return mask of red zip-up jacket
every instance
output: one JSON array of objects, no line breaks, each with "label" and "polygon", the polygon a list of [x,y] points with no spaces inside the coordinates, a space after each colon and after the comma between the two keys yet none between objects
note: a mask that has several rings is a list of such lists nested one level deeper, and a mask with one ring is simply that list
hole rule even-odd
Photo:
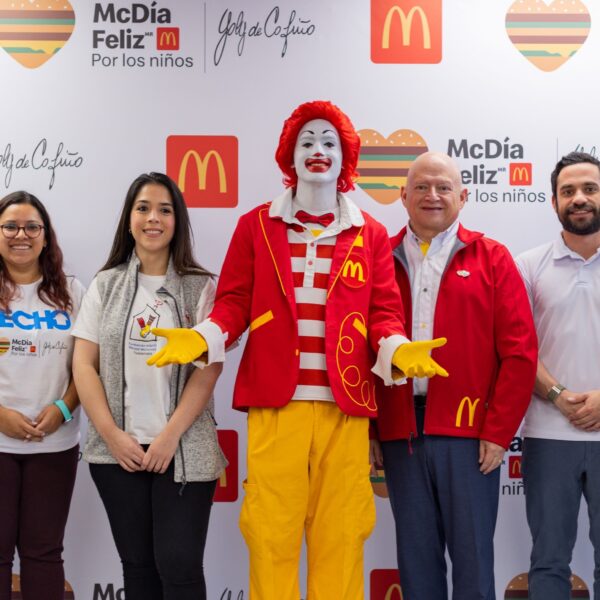
[{"label": "red zip-up jacket", "polygon": [[[535,379],[537,364],[537,339],[526,290],[514,262],[507,249],[497,242],[459,226],[457,238],[441,280],[434,316],[433,337],[447,337],[447,345],[433,351],[432,357],[449,372],[449,378],[435,377],[428,382],[424,429],[425,434],[485,439],[507,448],[519,426],[528,406]],[[416,426],[411,380],[406,385],[389,387],[378,385],[379,412],[377,422],[377,434],[381,441],[416,437]],[[412,330],[412,301],[407,262],[402,243],[407,227],[390,240],[395,261],[395,276],[402,295],[407,332]]]}]

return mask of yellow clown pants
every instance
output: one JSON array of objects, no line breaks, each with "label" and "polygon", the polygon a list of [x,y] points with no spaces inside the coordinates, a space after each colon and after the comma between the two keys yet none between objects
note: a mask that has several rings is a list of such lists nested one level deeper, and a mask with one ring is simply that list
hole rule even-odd
[{"label": "yellow clown pants", "polygon": [[245,484],[245,497],[240,518],[240,527],[249,549],[250,561],[250,600],[300,600],[299,563],[304,532],[306,536],[308,577],[306,600],[364,600],[363,563],[363,544],[375,526],[375,507],[369,477],[368,448],[368,418],[348,416],[341,412],[335,403],[314,401],[292,401],[282,409],[250,408],[248,418],[248,476]]}]

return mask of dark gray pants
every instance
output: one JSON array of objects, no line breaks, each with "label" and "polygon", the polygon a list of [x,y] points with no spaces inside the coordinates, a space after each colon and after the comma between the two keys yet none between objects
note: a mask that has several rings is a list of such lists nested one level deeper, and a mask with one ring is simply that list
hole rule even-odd
[{"label": "dark gray pants", "polygon": [[[493,540],[499,499],[499,468],[488,475],[481,474],[478,463],[479,439],[421,435],[413,441],[411,454],[407,441],[386,442],[382,444],[387,485],[396,525],[396,542],[401,586],[405,600],[446,600],[448,596],[445,554],[446,546],[452,562],[452,597],[456,600],[495,600]],[[417,409],[417,424],[420,435],[423,427],[424,409]]]},{"label": "dark gray pants", "polygon": [[600,442],[584,442],[525,438],[522,463],[526,496],[527,517],[533,541],[529,579],[529,598],[533,600],[567,600],[571,597],[570,564],[577,535],[578,516],[582,494],[586,499],[590,521],[590,538],[594,548],[594,599],[600,600]]}]

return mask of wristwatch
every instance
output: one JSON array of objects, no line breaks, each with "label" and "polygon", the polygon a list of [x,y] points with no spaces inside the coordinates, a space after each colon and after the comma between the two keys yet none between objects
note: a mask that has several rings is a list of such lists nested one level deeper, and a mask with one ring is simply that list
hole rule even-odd
[{"label": "wristwatch", "polygon": [[562,391],[566,389],[563,385],[559,384],[556,384],[551,387],[546,396],[546,399],[551,402],[554,403]]}]

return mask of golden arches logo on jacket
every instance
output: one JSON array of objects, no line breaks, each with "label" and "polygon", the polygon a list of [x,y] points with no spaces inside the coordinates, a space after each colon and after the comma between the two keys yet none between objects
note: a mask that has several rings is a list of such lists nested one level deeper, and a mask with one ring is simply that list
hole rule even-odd
[{"label": "golden arches logo on jacket", "polygon": [[409,129],[400,129],[395,131],[386,138],[376,130],[370,129],[363,129],[358,131],[361,141],[361,145],[357,169],[360,175],[355,183],[377,202],[381,204],[390,204],[400,199],[402,187],[406,185],[407,175],[409,168],[418,156],[428,151],[427,142],[416,132]]},{"label": "golden arches logo on jacket", "polygon": [[[11,600],[21,600],[22,597],[21,590],[20,576],[17,574],[12,574],[11,593]],[[64,600],[75,600],[75,596],[71,584],[65,580],[64,593]]]},{"label": "golden arches logo on jacket", "polygon": [[218,440],[220,446],[229,464],[218,479],[214,497],[214,502],[235,502],[238,498],[239,459],[238,442],[238,433],[234,430],[217,430]]},{"label": "golden arches logo on jacket", "polygon": [[75,25],[75,14],[69,0],[48,0],[42,3],[22,2],[16,2],[12,0],[0,0],[0,45],[9,55],[23,66],[29,68],[35,68],[39,67],[49,60],[64,46],[71,36]]},{"label": "golden arches logo on jacket", "polygon": [[505,23],[508,37],[519,52],[537,68],[547,72],[556,70],[572,57],[586,41],[591,27],[591,18],[587,8],[580,0],[555,0],[549,4],[542,0],[515,0],[508,10]]},{"label": "golden arches logo on jacket", "polygon": [[462,397],[462,399],[457,410],[456,417],[455,426],[458,428],[463,426],[463,415],[465,407],[466,405],[467,409],[467,421],[468,427],[473,427],[474,423],[475,415],[477,407],[480,402],[480,397],[472,401],[469,396]]},{"label": "golden arches logo on jacket", "polygon": [[238,139],[234,136],[171,135],[167,139],[166,147],[167,161],[166,172],[179,186],[189,207],[222,208],[235,207],[238,203]]},{"label": "golden arches logo on jacket", "polygon": [[399,574],[397,569],[373,569],[370,574],[370,600],[404,600],[400,583]]},{"label": "golden arches logo on jacket", "polygon": [[363,257],[355,253],[350,253],[343,265],[341,269],[341,281],[350,288],[359,288],[365,285],[369,276],[369,271],[367,263]]},{"label": "golden arches logo on jacket", "polygon": [[402,63],[411,64],[420,63],[429,64],[442,62],[442,0],[371,0],[371,60],[375,63]]},{"label": "golden arches logo on jacket", "polygon": [[[521,573],[511,579],[506,588],[504,596],[504,600],[524,600],[529,598],[528,573]],[[571,580],[571,593],[569,598],[573,600],[590,600],[590,595],[586,583],[578,576],[572,573],[570,580]]]}]

